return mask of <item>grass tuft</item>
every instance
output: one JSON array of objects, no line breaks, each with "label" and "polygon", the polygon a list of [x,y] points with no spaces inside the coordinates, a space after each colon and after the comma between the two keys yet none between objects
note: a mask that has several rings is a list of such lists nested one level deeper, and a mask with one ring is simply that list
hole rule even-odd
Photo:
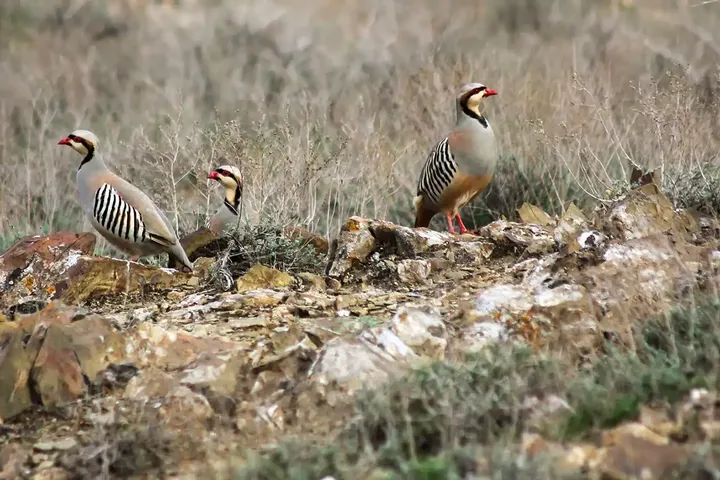
[{"label": "grass tuft", "polygon": [[237,278],[247,272],[253,265],[260,263],[268,267],[291,273],[309,272],[318,274],[323,272],[325,264],[325,258],[317,252],[314,246],[308,240],[288,238],[284,233],[282,226],[270,225],[258,225],[244,228],[231,234],[228,246],[223,252],[219,253],[216,270],[218,278],[223,277]]}]

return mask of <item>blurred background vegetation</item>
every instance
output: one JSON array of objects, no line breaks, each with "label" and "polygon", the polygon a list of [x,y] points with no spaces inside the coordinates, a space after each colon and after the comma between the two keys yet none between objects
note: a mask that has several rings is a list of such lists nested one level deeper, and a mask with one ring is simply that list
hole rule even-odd
[{"label": "blurred background vegetation", "polygon": [[[78,207],[74,180],[79,156],[56,145],[60,138],[79,126],[94,131],[101,139],[100,150],[109,167],[151,194],[183,233],[194,229],[220,206],[221,191],[206,180],[206,173],[219,164],[238,164],[246,178],[244,208],[249,224],[291,223],[333,236],[349,215],[358,214],[410,225],[417,176],[430,148],[454,124],[454,95],[461,84],[476,80],[500,91],[485,107],[501,145],[502,157],[489,191],[464,214],[470,224],[481,225],[503,214],[511,219],[524,200],[559,214],[572,202],[587,209],[627,184],[631,165],[662,169],[664,189],[677,205],[714,211],[718,192],[720,20],[720,2],[669,0],[364,0],[202,0],[58,0],[39,2],[2,0],[0,10],[0,248],[22,235],[60,230],[92,230]],[[444,228],[441,217],[432,226]]]}]

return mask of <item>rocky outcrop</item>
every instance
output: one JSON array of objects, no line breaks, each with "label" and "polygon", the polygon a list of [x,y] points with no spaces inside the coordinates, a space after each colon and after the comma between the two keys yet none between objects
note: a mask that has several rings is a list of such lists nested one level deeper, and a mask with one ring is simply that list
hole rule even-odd
[{"label": "rocky outcrop", "polygon": [[[634,321],[666,310],[694,293],[711,289],[719,273],[720,260],[713,229],[703,227],[707,221],[673,209],[654,184],[647,184],[587,215],[571,204],[562,216],[552,216],[529,204],[518,210],[519,221],[497,220],[472,234],[457,235],[356,217],[350,218],[330,247],[302,230],[285,231],[329,257],[325,274],[287,272],[258,263],[233,278],[229,288],[221,291],[199,281],[210,274],[211,259],[198,258],[198,276],[91,255],[95,241],[91,234],[61,234],[23,239],[0,257],[0,306],[7,314],[0,322],[0,418],[7,424],[40,406],[62,412],[74,405],[75,421],[101,429],[132,420],[130,412],[209,442],[221,430],[241,444],[251,437],[254,444],[319,424],[346,423],[343,409],[361,388],[376,388],[415,367],[442,360],[460,362],[498,343],[522,343],[579,363],[597,355],[606,339],[629,345]],[[684,448],[669,439],[681,420],[638,421],[608,432],[598,444],[557,445],[543,436],[570,409],[564,399],[552,396],[528,401],[529,409],[539,412],[521,441],[524,455],[553,454],[563,468],[597,471],[609,478],[631,478],[646,470],[656,478],[688,455]],[[33,468],[60,469],[62,454],[91,455],[69,431],[57,431],[42,438],[19,440],[24,447],[0,451],[0,459],[12,469],[28,459],[24,446],[41,452],[42,458]],[[708,436],[718,433],[710,417],[703,424]]]},{"label": "rocky outcrop", "polygon": [[22,238],[0,256],[0,310],[4,311],[28,308],[34,311],[40,305],[52,300],[61,300],[69,304],[76,304],[110,295],[143,293],[166,290],[186,285],[198,285],[198,278],[175,270],[153,268],[137,263],[92,255],[97,237],[90,233],[77,234],[66,232],[60,232],[47,236],[32,236]]}]

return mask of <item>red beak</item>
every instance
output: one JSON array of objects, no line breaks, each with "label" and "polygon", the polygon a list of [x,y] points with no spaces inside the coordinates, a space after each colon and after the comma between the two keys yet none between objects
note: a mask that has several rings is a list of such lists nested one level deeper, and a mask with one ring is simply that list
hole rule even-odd
[{"label": "red beak", "polygon": [[498,94],[497,91],[490,89],[486,89],[485,92],[485,96],[493,96]]},{"label": "red beak", "polygon": [[70,139],[67,137],[62,139],[58,142],[58,145],[70,145]]},{"label": "red beak", "polygon": [[209,179],[219,179],[219,176],[217,172],[213,171],[214,172],[209,173],[207,177]]}]

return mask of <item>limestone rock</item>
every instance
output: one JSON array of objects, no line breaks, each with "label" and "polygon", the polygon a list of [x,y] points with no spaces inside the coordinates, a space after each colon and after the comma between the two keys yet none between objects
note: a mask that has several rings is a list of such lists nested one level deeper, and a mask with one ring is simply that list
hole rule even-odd
[{"label": "limestone rock", "polygon": [[527,224],[534,224],[544,226],[552,226],[556,223],[550,215],[549,215],[539,207],[525,202],[517,211],[519,217],[521,222]]},{"label": "limestone rock", "polygon": [[455,241],[456,237],[448,232],[440,232],[424,228],[412,228],[393,224],[393,223],[381,221],[372,221],[369,226],[373,236],[377,239],[378,244],[382,246],[384,253],[389,254],[395,254],[401,258],[415,258],[416,256],[430,252],[435,249],[449,244]]},{"label": "limestone rock", "polygon": [[480,351],[489,345],[506,341],[510,338],[510,333],[507,327],[502,323],[494,321],[476,321],[466,326],[459,331],[455,339],[456,343],[456,348],[462,353],[475,353]]},{"label": "limestone rock", "polygon": [[182,372],[180,378],[182,384],[202,393],[228,397],[232,396],[238,383],[240,371],[245,363],[246,355],[242,352],[229,351],[210,354],[204,353],[200,355],[193,365]]},{"label": "limestone rock", "polygon": [[614,205],[610,206],[607,214],[599,211],[596,215],[596,224],[616,238],[626,241],[664,233],[674,233],[683,236],[689,232],[699,231],[699,227],[694,219],[688,215],[682,215],[674,210],[672,204],[653,182],[631,191],[626,197],[616,201]]},{"label": "limestone rock", "polygon": [[233,342],[215,336],[202,338],[196,337],[185,332],[172,332],[150,323],[144,323],[137,326],[135,330],[128,336],[127,343],[128,360],[142,367],[152,366],[172,370],[181,369],[197,361],[201,354],[211,355],[242,348],[241,346]]},{"label": "limestone rock", "polygon": [[326,270],[326,274],[332,277],[341,279],[355,267],[365,262],[374,249],[376,244],[375,239],[369,228],[370,221],[359,217],[351,217],[342,227],[335,248],[329,252],[329,260]]},{"label": "limestone rock", "polygon": [[142,371],[140,375],[133,378],[128,384],[123,394],[124,398],[134,400],[141,403],[153,401],[159,401],[158,416],[176,428],[182,428],[189,423],[204,422],[211,418],[214,414],[211,405],[205,397],[180,384],[179,380],[153,366]]},{"label": "limestone rock", "polygon": [[479,231],[480,235],[490,239],[500,247],[509,250],[517,250],[526,252],[528,254],[543,254],[551,252],[555,247],[555,241],[549,229],[533,224],[523,224],[501,220],[497,220],[483,227]]},{"label": "limestone rock", "polygon": [[567,252],[571,253],[585,247],[580,242],[578,237],[582,232],[587,230],[589,224],[588,220],[581,210],[572,202],[568,207],[563,215],[558,221],[557,225],[553,231],[553,237],[558,246],[567,248]]},{"label": "limestone rock", "polygon": [[626,423],[606,431],[602,432],[602,446],[607,447],[622,444],[626,437],[631,436],[644,440],[655,445],[667,445],[671,442],[667,437],[660,435],[641,423],[634,423]]},{"label": "limestone rock", "polygon": [[144,369],[128,383],[123,394],[125,398],[142,401],[146,401],[167,396],[179,383],[174,377],[153,366]]},{"label": "limestone rock", "polygon": [[430,275],[432,269],[429,260],[413,259],[406,259],[401,261],[397,265],[397,270],[398,276],[402,282],[411,285],[424,283]]},{"label": "limestone rock", "polygon": [[536,286],[499,284],[484,290],[478,297],[474,309],[466,313],[470,323],[485,322],[495,322],[505,325],[508,329],[536,347],[545,347],[566,349],[573,354],[587,354],[602,342],[602,333],[597,322],[599,313],[592,298],[583,286],[566,284],[552,289],[542,285]]},{"label": "limestone rock", "polygon": [[662,312],[674,304],[679,294],[686,290],[692,291],[697,284],[697,268],[708,263],[707,253],[703,248],[679,242],[674,242],[665,235],[659,234],[631,240],[625,243],[610,245],[605,251],[600,264],[588,267],[574,276],[574,281],[587,287],[593,300],[604,313],[603,318],[604,330],[618,332],[626,341],[627,323],[631,319],[645,318]]},{"label": "limestone rock", "polygon": [[633,435],[623,435],[615,439],[616,443],[607,449],[598,466],[598,471],[606,478],[610,480],[622,480],[639,478],[651,480],[665,478],[672,470],[681,466],[689,457],[689,452],[686,446],[674,444],[661,444]]},{"label": "limestone rock", "polygon": [[412,350],[405,344],[387,327],[364,332],[358,339],[335,338],[325,344],[310,371],[308,378],[322,395],[328,395],[333,385],[339,386],[350,396],[363,387],[377,387],[392,377],[407,371],[417,357]]},{"label": "limestone rock", "polygon": [[447,343],[447,330],[438,312],[434,311],[429,313],[421,309],[405,306],[401,306],[391,321],[391,329],[397,336],[401,340],[417,354],[440,360],[445,358]]}]

